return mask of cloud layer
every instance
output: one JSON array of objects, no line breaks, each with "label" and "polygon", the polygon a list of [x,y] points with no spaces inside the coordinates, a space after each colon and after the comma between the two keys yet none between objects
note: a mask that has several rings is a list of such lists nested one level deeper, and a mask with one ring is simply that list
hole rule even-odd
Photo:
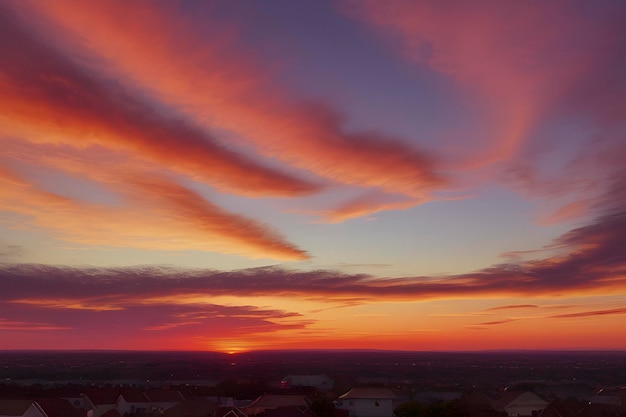
[{"label": "cloud layer", "polygon": [[[102,348],[130,348],[150,342],[161,348],[213,348],[230,339],[274,340],[297,334],[373,343],[374,334],[361,329],[339,336],[354,323],[339,314],[331,324],[320,319],[330,310],[355,309],[350,317],[366,317],[384,328],[401,306],[450,300],[507,299],[495,307],[471,307],[479,313],[445,312],[431,317],[463,317],[463,328],[507,332],[538,318],[566,324],[575,320],[611,320],[625,313],[623,308],[590,303],[562,312],[549,311],[539,300],[553,297],[608,296],[626,292],[626,137],[626,5],[600,0],[594,7],[563,1],[508,4],[493,0],[473,4],[399,0],[392,2],[338,0],[331,5],[317,2],[305,19],[321,19],[341,43],[308,49],[309,62],[296,53],[313,34],[301,32],[290,16],[269,13],[226,20],[230,6],[210,3],[112,0],[81,8],[72,0],[44,3],[27,0],[0,4],[0,225],[8,236],[0,236],[0,270],[0,348],[12,348],[18,334],[27,346],[47,334],[61,334],[59,345],[88,346],[82,335],[109,336]],[[59,247],[69,243],[83,250],[129,248],[145,253],[211,254],[212,270],[172,266],[100,267],[13,263],[29,257],[29,241]],[[479,242],[497,243],[519,239],[520,247],[501,247],[503,263],[437,276],[424,273],[433,241],[442,248],[440,270],[479,252]],[[242,256],[257,261],[307,261],[295,265],[228,269],[217,254]],[[504,236],[489,216],[497,212],[525,236]],[[263,47],[289,37],[273,60]],[[356,80],[363,73],[380,84],[371,89]],[[387,344],[403,339],[398,320]],[[420,113],[437,106],[436,123]],[[411,327],[409,334],[428,333],[431,326]],[[332,268],[358,268],[367,274],[343,273]],[[336,93],[314,92],[345,83]],[[456,228],[476,221],[470,234]],[[255,35],[272,39],[269,43],[250,41]],[[394,100],[403,105],[382,109]],[[341,65],[329,57],[342,55]],[[362,120],[381,116],[370,125]]]}]

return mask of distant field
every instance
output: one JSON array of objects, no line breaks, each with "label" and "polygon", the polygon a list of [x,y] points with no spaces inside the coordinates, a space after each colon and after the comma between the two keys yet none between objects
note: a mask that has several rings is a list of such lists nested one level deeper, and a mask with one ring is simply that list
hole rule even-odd
[{"label": "distant field", "polygon": [[626,352],[469,352],[465,353],[368,351],[269,351],[241,353],[233,355],[210,352],[137,352],[115,351],[96,352],[78,351],[56,352],[32,351],[25,352],[5,351],[0,353],[0,369],[5,383],[25,381],[93,382],[129,380],[174,382],[207,384],[230,379],[265,381],[276,384],[287,374],[326,374],[340,383],[353,384],[357,381],[363,384],[450,384],[462,386],[500,387],[513,381],[588,381],[606,385],[623,385],[626,381]]}]

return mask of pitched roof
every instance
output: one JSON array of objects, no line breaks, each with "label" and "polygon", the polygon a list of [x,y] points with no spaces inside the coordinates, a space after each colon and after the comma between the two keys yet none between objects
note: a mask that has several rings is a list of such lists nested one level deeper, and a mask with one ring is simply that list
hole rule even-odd
[{"label": "pitched roof", "polygon": [[546,405],[549,403],[536,394],[530,391],[512,391],[510,392],[506,392],[500,399],[496,401],[495,406],[496,410],[502,411],[513,404],[519,402],[525,403],[532,402],[536,402],[543,403]]},{"label": "pitched roof", "polygon": [[311,400],[306,395],[290,395],[268,394],[264,394],[258,398],[246,408],[251,407],[273,408],[294,406],[298,407],[307,407],[311,404]]},{"label": "pitched roof", "polygon": [[363,388],[353,388],[346,393],[340,396],[339,399],[397,399],[396,395],[393,392],[386,388],[374,387],[367,387]]},{"label": "pitched roof", "polygon": [[262,413],[269,409],[272,409],[284,407],[298,407],[305,411],[310,406],[311,401],[306,395],[286,395],[264,394],[258,398],[249,405],[240,409],[249,415],[252,415]]},{"label": "pitched roof", "polygon": [[200,417],[213,416],[220,406],[215,402],[203,399],[192,399],[180,403],[162,413],[164,417]]},{"label": "pitched roof", "polygon": [[134,403],[149,402],[149,400],[144,393],[139,390],[135,388],[123,388],[119,391],[119,395],[123,397],[126,402],[130,403]]},{"label": "pitched roof", "polygon": [[543,409],[539,415],[539,417],[576,417],[577,413],[568,408],[565,402],[558,399],[553,401],[544,409]]},{"label": "pitched roof", "polygon": [[214,415],[214,417],[246,417],[249,415],[240,409],[236,407],[230,407],[220,406],[217,410]]},{"label": "pitched roof", "polygon": [[13,399],[2,399],[0,402],[0,415],[13,416],[22,416],[26,411],[34,402],[33,400]]},{"label": "pitched roof", "polygon": [[119,394],[119,390],[111,388],[91,388],[85,390],[84,395],[95,405],[116,404]]},{"label": "pitched roof", "polygon": [[87,411],[82,409],[78,409],[74,407],[66,400],[59,398],[42,398],[35,400],[40,407],[45,413],[49,417],[87,417]]},{"label": "pitched roof", "polygon": [[265,417],[313,417],[314,415],[310,409],[301,407],[290,406],[286,407],[282,407],[271,409],[265,409]]}]

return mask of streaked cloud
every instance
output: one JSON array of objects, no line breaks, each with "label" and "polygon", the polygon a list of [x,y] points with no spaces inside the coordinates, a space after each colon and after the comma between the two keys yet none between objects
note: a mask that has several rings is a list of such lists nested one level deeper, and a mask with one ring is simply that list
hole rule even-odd
[{"label": "streaked cloud", "polygon": [[[64,300],[53,303],[50,299],[38,304],[35,300],[20,300],[11,304],[11,309],[4,309],[0,319],[0,328],[7,336],[13,334],[17,339],[6,337],[0,342],[0,349],[12,349],[19,345],[20,335],[45,343],[48,348],[56,349],[63,348],[63,343],[72,342],[75,349],[89,349],[94,338],[98,338],[98,347],[104,349],[123,349],[133,345],[140,349],[173,349],[192,350],[215,349],[223,350],[220,346],[227,345],[227,341],[258,337],[263,334],[271,334],[304,328],[313,322],[309,319],[304,319],[298,314],[249,306],[226,306],[207,303],[199,304],[136,303],[132,300],[119,298],[113,301],[123,308],[99,309],[82,308],[77,311],[70,303],[64,309],[60,305]],[[61,342],[58,346],[46,337],[48,332]],[[46,334],[34,335],[30,332],[44,329]],[[208,338],[197,337],[203,334],[211,334]]]},{"label": "streaked cloud", "polygon": [[[209,131],[184,120],[164,115],[160,108],[133,94],[131,89],[77,63],[27,26],[5,5],[1,11],[3,39],[8,43],[3,46],[4,53],[0,65],[3,76],[1,88],[3,93],[1,104],[4,129],[36,142],[61,143],[80,148],[95,144],[116,150],[121,149],[149,159],[212,184],[216,187],[245,194],[270,195],[297,195],[316,191],[317,186],[260,165],[256,161],[230,150],[212,136]],[[40,63],[35,66],[31,63],[35,61]]]},{"label": "streaked cloud", "polygon": [[476,326],[490,326],[504,324],[512,322],[517,320],[508,318],[507,319],[492,321],[488,322],[484,322],[476,324]]},{"label": "streaked cloud", "polygon": [[495,311],[504,310],[519,309],[536,308],[540,307],[538,305],[528,304],[521,304],[517,305],[511,305],[499,306],[486,309],[485,311]]},{"label": "streaked cloud", "polygon": [[[228,36],[201,36],[191,21],[187,27],[171,24],[171,13],[186,18],[168,5],[163,9],[148,3],[111,2],[78,12],[71,2],[64,2],[49,8],[38,5],[33,8],[37,13],[76,35],[80,35],[89,50],[106,61],[105,69],[110,73],[118,75],[148,91],[158,100],[178,108],[199,123],[240,133],[242,139],[257,147],[262,154],[337,183],[376,189],[406,196],[419,201],[427,199],[432,191],[444,185],[446,181],[437,170],[437,162],[429,153],[412,147],[383,133],[373,132],[351,132],[344,126],[348,123],[331,104],[313,101],[309,98],[298,100],[287,99],[288,93],[270,81],[269,72],[237,41],[236,28],[224,28]],[[133,16],[142,16],[132,20],[132,31],[125,22]],[[214,22],[213,33],[219,32],[220,22]],[[237,55],[224,52],[235,48],[241,52]],[[154,42],[154,33],[159,33],[159,42]],[[209,91],[212,93],[197,95],[198,91]],[[178,58],[170,59],[175,54]]]},{"label": "streaked cloud", "polygon": [[156,268],[109,269],[105,268],[90,269],[88,274],[79,268],[21,265],[4,265],[2,271],[6,284],[5,297],[25,297],[30,288],[45,288],[48,295],[56,292],[44,283],[55,279],[60,296],[78,284],[84,296],[91,296],[122,293],[132,298],[138,293],[143,297],[164,295],[169,293],[218,295],[235,294],[244,287],[248,296],[259,295],[296,296],[309,298],[379,300],[423,300],[431,298],[460,298],[483,295],[517,296],[524,295],[538,296],[556,294],[574,294],[599,290],[626,288],[626,262],[621,251],[626,243],[626,214],[622,211],[605,213],[593,223],[573,230],[556,239],[569,250],[553,257],[514,264],[495,265],[476,272],[442,277],[423,277],[389,278],[364,275],[353,275],[330,271],[296,271],[273,267],[234,271],[221,271]]},{"label": "streaked cloud", "polygon": [[154,176],[145,179],[117,172],[113,185],[120,185],[117,189],[127,201],[126,205],[112,207],[79,201],[40,189],[6,170],[0,176],[6,180],[0,186],[3,199],[0,206],[3,210],[28,216],[27,224],[53,232],[61,239],[75,243],[121,247],[133,247],[162,250],[176,250],[191,249],[243,254],[252,257],[265,257],[290,260],[307,258],[307,254],[285,240],[275,231],[257,221],[221,209],[193,191],[165,178]]},{"label": "streaked cloud", "polygon": [[585,317],[600,316],[609,315],[626,314],[626,308],[618,308],[616,309],[598,310],[573,313],[563,314],[558,315],[550,316],[550,318],[572,318]]},{"label": "streaked cloud", "polygon": [[[606,331],[625,314],[620,297],[626,289],[626,186],[624,126],[626,119],[626,5],[608,0],[585,6],[564,1],[506,4],[493,0],[476,3],[399,0],[390,3],[344,0],[295,6],[278,0],[262,5],[250,4],[112,0],[81,7],[73,0],[49,2],[15,1],[0,6],[0,349],[32,346],[89,348],[102,339],[101,348],[217,349],[225,351],[272,347],[402,347],[423,349],[459,345],[477,349],[516,344],[543,346],[626,346]],[[488,330],[475,338],[470,330]]]},{"label": "streaked cloud", "polygon": [[448,154],[449,170],[479,181],[484,176],[497,179],[533,198],[540,197],[555,209],[539,218],[539,223],[548,224],[587,218],[595,211],[592,202],[605,191],[615,170],[623,167],[617,155],[624,155],[623,126],[626,104],[626,87],[620,74],[626,63],[623,24],[624,5],[613,2],[600,2],[592,11],[561,1],[508,4],[496,1],[486,1],[476,4],[459,2],[454,4],[401,0],[389,6],[378,1],[339,1],[341,10],[347,15],[365,23],[397,49],[398,55],[415,64],[416,69],[425,66],[452,80],[478,111],[474,119],[480,122],[470,124]]}]

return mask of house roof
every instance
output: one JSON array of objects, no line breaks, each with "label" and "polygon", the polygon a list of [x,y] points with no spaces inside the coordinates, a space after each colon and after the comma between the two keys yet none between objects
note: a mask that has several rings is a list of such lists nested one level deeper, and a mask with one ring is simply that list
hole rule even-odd
[{"label": "house roof", "polygon": [[514,403],[533,402],[539,402],[547,404],[549,403],[545,400],[532,392],[528,391],[512,391],[510,392],[506,392],[500,399],[496,401],[495,406],[496,410],[502,411],[506,408],[510,406]]},{"label": "house roof", "polygon": [[246,408],[251,407],[274,408],[294,406],[299,407],[307,407],[311,404],[311,400],[306,395],[287,395],[265,394],[258,398]]},{"label": "house roof", "polygon": [[192,399],[180,403],[162,413],[164,417],[200,417],[213,416],[220,406],[215,402],[203,399]]},{"label": "house roof", "polygon": [[13,399],[2,399],[0,402],[0,415],[13,416],[22,416],[26,411],[34,402],[33,400]]},{"label": "house roof", "polygon": [[363,388],[353,388],[346,393],[340,396],[339,399],[397,399],[396,395],[393,392],[386,388],[376,387],[367,387]]},{"label": "house roof", "polygon": [[122,388],[118,394],[123,397],[126,402],[131,403],[142,403],[149,402],[149,400],[144,393],[137,389],[133,388]]},{"label": "house roof", "polygon": [[257,398],[254,402],[247,406],[240,409],[246,413],[246,414],[251,415],[262,413],[269,409],[272,409],[286,407],[298,407],[305,411],[310,406],[311,401],[306,395],[282,395],[266,394]]},{"label": "house roof", "polygon": [[236,407],[228,407],[220,406],[217,410],[214,415],[214,417],[248,417],[248,414]]},{"label": "house roof", "polygon": [[78,409],[74,407],[66,400],[59,398],[41,398],[36,400],[40,407],[45,413],[49,417],[87,417],[87,412],[83,409]]},{"label": "house roof", "polygon": [[282,407],[271,409],[265,409],[265,417],[313,417],[314,415],[310,409],[301,407],[290,406],[286,407]]},{"label": "house roof", "polygon": [[577,413],[571,410],[564,401],[558,399],[553,401],[544,409],[543,409],[539,415],[539,417],[576,417]]},{"label": "house roof", "polygon": [[116,403],[119,396],[119,390],[111,388],[93,388],[85,390],[84,395],[95,405],[102,405],[106,404],[110,405]]}]

